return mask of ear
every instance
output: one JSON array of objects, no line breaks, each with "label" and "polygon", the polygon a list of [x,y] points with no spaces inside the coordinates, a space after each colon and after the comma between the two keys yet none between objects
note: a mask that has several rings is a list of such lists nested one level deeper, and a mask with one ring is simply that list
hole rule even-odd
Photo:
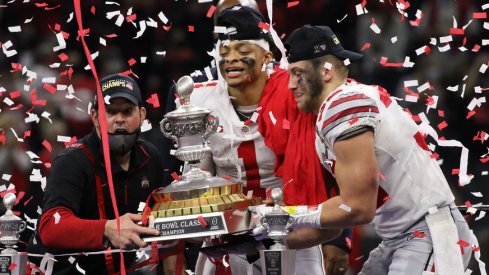
[{"label": "ear", "polygon": [[93,125],[98,129],[100,129],[100,126],[98,118],[98,114],[96,110],[94,109],[96,108],[92,108],[91,111],[90,115],[92,120]]},{"label": "ear", "polygon": [[273,55],[271,51],[266,51],[264,57],[264,61],[263,63],[267,65],[272,61]]},{"label": "ear", "polygon": [[323,81],[325,83],[331,81],[331,80],[333,77],[335,72],[334,71],[334,67],[332,67],[329,69],[328,69],[324,67],[321,68]]},{"label": "ear", "polygon": [[140,125],[141,127],[146,117],[146,115],[147,111],[146,111],[145,107],[140,107],[140,111],[139,109],[140,115],[140,119],[141,117],[140,123]]}]

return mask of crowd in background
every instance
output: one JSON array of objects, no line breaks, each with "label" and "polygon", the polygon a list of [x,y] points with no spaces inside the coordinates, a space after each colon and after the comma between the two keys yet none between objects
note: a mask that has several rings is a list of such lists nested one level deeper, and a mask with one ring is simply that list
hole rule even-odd
[{"label": "crowd in background", "polygon": [[[482,10],[483,1],[467,0],[429,0],[410,3],[406,1],[365,1],[363,14],[357,15],[361,1],[289,1],[275,0],[273,4],[273,27],[282,38],[299,26],[306,24],[331,26],[347,48],[363,52],[365,56],[362,62],[350,66],[351,76],[365,83],[380,83],[414,115],[424,112],[440,136],[448,140],[458,140],[469,150],[468,172],[475,177],[468,186],[459,186],[457,174],[461,151],[458,147],[434,147],[441,166],[456,196],[458,205],[488,204],[486,196],[489,192],[488,157],[489,108],[484,100],[472,110],[467,109],[472,100],[486,97],[489,79],[483,68],[489,64],[489,45],[483,45],[483,39],[489,40],[488,17],[480,19],[474,13],[488,13],[489,9]],[[4,192],[14,183],[19,201],[15,209],[33,227],[39,212],[45,178],[49,175],[50,164],[67,142],[71,142],[89,132],[91,128],[88,105],[95,91],[95,81],[87,65],[87,61],[80,39],[72,1],[1,1],[0,8],[0,41],[3,51],[0,56],[0,127],[4,130],[0,135],[0,192]],[[170,88],[178,78],[208,66],[212,60],[213,36],[212,11],[216,1],[126,1],[116,2],[94,0],[81,2],[84,29],[89,31],[85,38],[91,53],[98,53],[94,62],[100,76],[123,71],[138,79],[144,100],[157,96],[159,105],[153,100],[147,103],[148,118],[153,128],[146,133],[153,140],[162,140],[158,123],[163,117]],[[467,218],[480,240],[483,256],[487,263],[489,242],[488,221],[479,211]],[[440,39],[449,35],[451,28],[460,29],[471,21],[462,34],[453,34],[447,51]],[[414,66],[390,66],[381,64],[383,57],[387,57],[389,63],[404,63],[407,56]],[[66,47],[56,51],[52,48],[60,45],[56,33],[64,33]],[[155,22],[156,28],[148,25],[141,35],[141,21]],[[108,18],[116,10],[124,17],[119,27],[116,22],[119,15]],[[265,16],[268,11],[264,0],[259,0],[260,9]],[[405,96],[411,93],[418,95],[416,102],[407,101]],[[405,81],[418,80],[418,85],[405,88]],[[420,93],[417,89],[427,82],[430,87]],[[401,3],[408,7],[403,15],[398,9]],[[425,45],[431,51],[416,52]],[[369,244],[365,242],[363,254],[368,253]],[[423,14],[417,27],[418,9]],[[14,48],[18,53],[8,56]]]}]

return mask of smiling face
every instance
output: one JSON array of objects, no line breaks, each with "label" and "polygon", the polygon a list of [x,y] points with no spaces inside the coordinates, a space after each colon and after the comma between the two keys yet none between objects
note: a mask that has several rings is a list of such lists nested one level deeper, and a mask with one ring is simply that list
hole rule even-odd
[{"label": "smiling face", "polygon": [[[122,98],[114,98],[110,100],[110,105],[105,105],[106,111],[106,120],[107,124],[108,132],[112,134],[115,133],[133,133],[138,130],[145,118],[146,114],[146,109],[143,107],[139,107],[135,105],[126,99]],[[100,133],[100,124],[98,118],[98,112],[94,109],[92,109],[92,120],[98,133]]]},{"label": "smiling face", "polygon": [[262,70],[263,64],[268,64],[271,59],[271,53],[252,43],[237,40],[233,40],[228,43],[221,45],[219,49],[219,54],[222,59],[219,63],[220,70],[225,80],[230,87],[239,87],[253,82],[262,77],[266,77],[266,72]]},{"label": "smiling face", "polygon": [[305,112],[316,112],[319,108],[322,102],[320,96],[322,93],[324,86],[321,68],[314,68],[310,61],[300,61],[289,64],[288,69],[290,75],[289,84],[289,89],[293,92],[298,108]]}]

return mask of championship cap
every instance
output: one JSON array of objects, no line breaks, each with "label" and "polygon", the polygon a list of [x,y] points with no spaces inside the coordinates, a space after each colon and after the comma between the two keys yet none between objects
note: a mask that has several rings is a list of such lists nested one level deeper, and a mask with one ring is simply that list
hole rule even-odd
[{"label": "championship cap", "polygon": [[[118,74],[111,74],[100,79],[100,84],[102,93],[104,97],[109,96],[112,98],[116,98],[121,97],[126,99],[138,106],[142,106],[142,102],[141,95],[139,87],[133,78],[124,75]],[[95,95],[93,103],[94,108],[97,104],[97,100]]]},{"label": "championship cap", "polygon": [[288,62],[291,63],[304,60],[308,60],[327,55],[333,55],[342,60],[348,59],[351,61],[355,61],[361,59],[364,55],[350,51],[344,49],[336,35],[333,32],[328,26],[313,26],[308,24],[295,30],[290,34],[285,43],[285,46],[288,52]]},{"label": "championship cap", "polygon": [[219,17],[217,19],[216,26],[222,27],[226,27],[226,32],[222,33],[218,33],[218,36],[221,41],[226,40],[253,40],[264,39],[269,42],[272,41],[271,36],[269,32],[260,27],[260,23],[265,23],[265,20],[262,14],[258,11],[247,6],[236,5],[223,10]]}]

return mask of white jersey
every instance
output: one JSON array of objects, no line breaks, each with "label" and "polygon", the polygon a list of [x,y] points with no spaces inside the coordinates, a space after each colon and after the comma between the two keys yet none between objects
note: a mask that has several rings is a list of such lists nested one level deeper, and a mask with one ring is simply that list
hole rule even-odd
[{"label": "white jersey", "polygon": [[454,201],[454,197],[442,172],[436,161],[430,157],[431,153],[422,148],[424,141],[421,137],[416,124],[387,93],[376,86],[369,86],[349,80],[334,91],[330,95],[322,104],[316,124],[317,130],[316,148],[323,165],[334,173],[335,156],[332,149],[336,139],[341,135],[349,132],[360,126],[370,126],[374,132],[374,141],[375,151],[379,173],[379,191],[385,191],[389,197],[378,197],[385,201],[378,207],[373,222],[379,236],[385,239],[392,238],[403,232],[427,214],[429,209],[433,207],[443,207]]},{"label": "white jersey", "polygon": [[[214,166],[216,176],[223,177],[228,176],[236,180],[243,182],[243,186],[256,190],[256,188],[273,188],[282,186],[282,182],[281,178],[275,176],[274,166],[276,161],[275,153],[267,147],[264,142],[264,138],[258,130],[258,123],[254,122],[246,125],[239,118],[231,102],[228,92],[215,82],[211,82],[195,88],[191,95],[190,101],[192,105],[212,110],[214,115],[218,116],[219,120],[219,127],[217,132],[210,136],[209,140],[212,151],[212,159]],[[212,171],[212,167],[202,167],[208,169]]]}]

